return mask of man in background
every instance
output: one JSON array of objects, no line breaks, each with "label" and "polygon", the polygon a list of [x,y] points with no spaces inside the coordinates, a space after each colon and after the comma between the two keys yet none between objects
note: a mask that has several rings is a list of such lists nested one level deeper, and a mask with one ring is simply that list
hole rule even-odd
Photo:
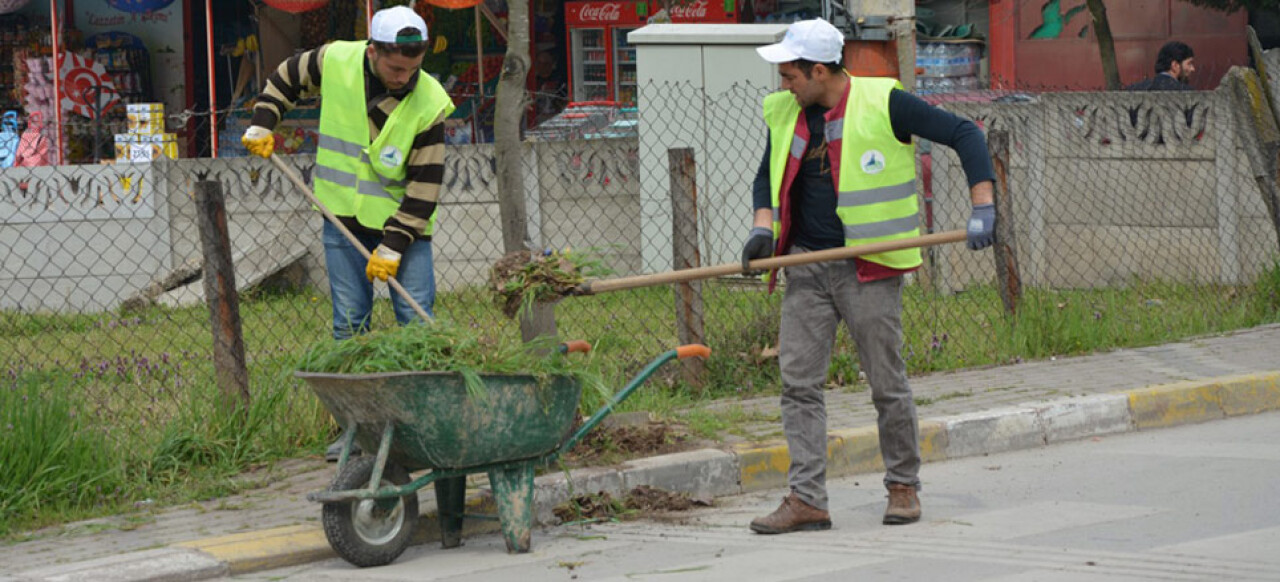
[{"label": "man in background", "polygon": [[1152,77],[1126,87],[1127,91],[1191,91],[1195,89],[1189,84],[1190,76],[1195,72],[1194,53],[1187,44],[1177,41],[1170,41],[1160,49],[1154,67],[1156,75]]}]

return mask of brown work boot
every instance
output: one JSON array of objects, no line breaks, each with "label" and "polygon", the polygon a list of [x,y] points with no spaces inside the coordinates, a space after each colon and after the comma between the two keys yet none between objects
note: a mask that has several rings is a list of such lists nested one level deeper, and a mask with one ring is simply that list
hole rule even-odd
[{"label": "brown work boot", "polygon": [[791,493],[783,499],[778,509],[766,516],[753,520],[749,526],[752,531],[762,534],[776,534],[810,530],[825,530],[830,529],[831,523],[828,512],[814,507],[804,502],[795,493]]},{"label": "brown work boot", "polygon": [[921,506],[915,486],[897,483],[887,484],[889,501],[882,523],[886,525],[898,525],[912,523],[918,521],[921,515]]}]

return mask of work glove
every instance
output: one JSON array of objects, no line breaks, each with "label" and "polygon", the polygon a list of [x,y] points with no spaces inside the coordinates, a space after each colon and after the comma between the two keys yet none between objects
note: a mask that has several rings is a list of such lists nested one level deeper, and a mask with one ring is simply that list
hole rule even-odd
[{"label": "work glove", "polygon": [[753,260],[771,257],[773,253],[773,233],[771,229],[757,226],[752,228],[750,232],[742,253],[742,265],[744,272],[749,272],[749,262]]},{"label": "work glove", "polygon": [[274,133],[270,130],[260,126],[252,125],[245,131],[242,137],[242,143],[251,154],[264,158],[270,158],[275,148]]},{"label": "work glove", "polygon": [[994,229],[996,217],[994,204],[989,203],[974,206],[967,227],[967,245],[970,250],[979,250],[992,245],[996,239]]},{"label": "work glove", "polygon": [[380,244],[371,255],[366,268],[366,276],[371,282],[377,279],[385,281],[396,276],[402,255]]}]

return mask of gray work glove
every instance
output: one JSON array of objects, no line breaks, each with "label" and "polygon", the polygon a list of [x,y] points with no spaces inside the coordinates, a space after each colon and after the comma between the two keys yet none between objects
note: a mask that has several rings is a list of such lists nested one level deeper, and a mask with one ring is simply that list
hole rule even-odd
[{"label": "gray work glove", "polygon": [[979,250],[992,245],[995,241],[995,233],[994,229],[996,217],[994,204],[987,203],[974,206],[967,227],[967,245],[970,250]]},{"label": "gray work glove", "polygon": [[773,233],[771,229],[757,226],[752,228],[743,249],[742,258],[742,265],[744,273],[750,273],[749,268],[749,262],[753,260],[767,258],[772,256],[774,243],[773,238]]}]

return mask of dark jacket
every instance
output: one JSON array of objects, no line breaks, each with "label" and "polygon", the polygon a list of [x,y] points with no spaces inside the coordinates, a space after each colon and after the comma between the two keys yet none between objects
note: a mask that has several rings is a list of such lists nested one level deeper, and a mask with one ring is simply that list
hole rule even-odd
[{"label": "dark jacket", "polygon": [[1188,84],[1182,82],[1170,75],[1165,73],[1161,73],[1153,77],[1130,85],[1125,88],[1126,91],[1192,91],[1195,89]]}]

